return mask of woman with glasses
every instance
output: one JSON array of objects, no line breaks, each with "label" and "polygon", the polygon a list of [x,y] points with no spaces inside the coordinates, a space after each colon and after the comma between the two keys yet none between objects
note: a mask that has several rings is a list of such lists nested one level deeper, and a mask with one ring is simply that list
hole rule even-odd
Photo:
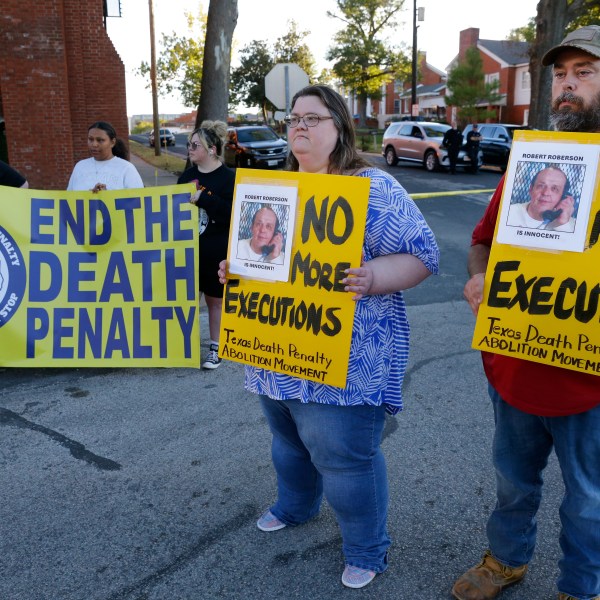
[{"label": "woman with glasses", "polygon": [[210,341],[209,352],[202,364],[203,369],[215,369],[220,366],[221,360],[218,355],[223,287],[217,276],[218,265],[227,255],[230,223],[235,177],[235,172],[223,164],[222,159],[223,148],[227,132],[227,125],[221,121],[205,121],[191,135],[187,144],[190,161],[193,165],[179,176],[178,183],[196,183],[197,191],[190,200],[199,208],[199,291],[204,294],[208,309]]},{"label": "woman with glasses", "polygon": [[[259,530],[269,532],[300,525],[318,514],[324,494],[335,514],[341,530],[345,564],[341,583],[350,588],[361,588],[387,568],[387,550],[390,544],[386,526],[388,497],[386,465],[380,446],[386,413],[394,414],[402,408],[401,387],[408,356],[409,329],[401,290],[412,288],[438,269],[439,252],[434,236],[421,214],[406,192],[392,176],[369,165],[356,151],[353,121],[344,99],[329,87],[316,85],[304,88],[293,97],[291,114],[286,117],[290,150],[287,167],[294,171],[363,177],[370,177],[370,191],[362,265],[347,270],[344,290],[353,294],[356,304],[346,387],[342,389],[251,366],[246,367],[246,388],[258,395],[272,434],[272,457],[277,477],[278,499],[257,520]],[[224,261],[220,266],[221,281],[225,283],[226,265]]]},{"label": "woman with glasses", "polygon": [[105,190],[113,190],[135,188],[143,188],[144,184],[135,166],[128,161],[129,155],[127,149],[123,141],[117,138],[116,130],[109,122],[97,121],[88,127],[88,146],[91,157],[78,162],[75,166],[69,181],[67,190],[90,190],[95,193]]}]

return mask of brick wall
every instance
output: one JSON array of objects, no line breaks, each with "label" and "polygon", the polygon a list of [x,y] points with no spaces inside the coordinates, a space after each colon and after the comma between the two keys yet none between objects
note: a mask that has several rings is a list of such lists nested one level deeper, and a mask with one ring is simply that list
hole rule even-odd
[{"label": "brick wall", "polygon": [[463,61],[465,57],[467,49],[472,46],[476,46],[479,39],[479,28],[470,28],[461,31],[459,35],[459,52],[458,57],[459,61]]},{"label": "brick wall", "polygon": [[102,0],[3,0],[0,15],[0,95],[5,122],[10,163],[28,178],[31,187],[41,189],[65,189],[75,162],[90,155],[87,149],[87,128],[95,120],[105,120],[111,122],[119,135],[127,142],[128,126],[127,122],[124,66],[103,27]]}]

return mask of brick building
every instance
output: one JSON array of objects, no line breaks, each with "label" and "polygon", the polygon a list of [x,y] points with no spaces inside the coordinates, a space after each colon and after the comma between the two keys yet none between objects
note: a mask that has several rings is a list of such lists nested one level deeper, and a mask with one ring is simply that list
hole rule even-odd
[{"label": "brick building", "polygon": [[[417,87],[417,101],[420,111],[420,117],[428,117],[444,120],[446,109],[444,101],[446,73],[428,63],[426,53],[419,51],[419,81]],[[395,80],[385,85],[382,101],[373,105],[381,128],[388,120],[411,116],[411,106],[412,94],[410,81]]]},{"label": "brick building", "polygon": [[464,59],[467,48],[476,46],[482,59],[484,75],[487,82],[499,81],[498,91],[502,97],[498,103],[490,107],[496,111],[496,117],[490,121],[497,122],[520,124],[527,124],[530,100],[529,53],[529,44],[525,42],[502,40],[489,40],[479,39],[479,28],[469,28],[460,32],[459,53],[447,68],[450,72],[457,62]]},{"label": "brick building", "polygon": [[6,128],[6,146],[10,164],[28,178],[31,187],[39,189],[65,189],[75,162],[89,156],[87,145],[87,127],[96,120],[106,120],[113,124],[119,135],[127,144],[128,126],[126,108],[125,73],[124,66],[104,28],[104,0],[3,0],[0,16],[0,121],[4,120]]},{"label": "brick building", "polygon": [[[459,61],[464,59],[467,48],[476,47],[482,59],[485,81],[499,81],[500,102],[491,107],[485,106],[481,108],[494,108],[497,116],[489,121],[519,124],[527,124],[530,99],[529,57],[529,44],[525,42],[479,39],[479,28],[469,28],[460,32],[458,55],[448,64],[447,71],[451,71]],[[419,107],[419,118],[433,118],[439,120],[457,120],[457,107],[446,107],[445,102],[447,73],[434,67],[427,62],[425,53],[419,51],[419,81],[416,94]],[[392,119],[410,118],[412,101],[411,84],[407,81],[396,80],[384,86],[382,102],[372,102],[381,128]]]}]

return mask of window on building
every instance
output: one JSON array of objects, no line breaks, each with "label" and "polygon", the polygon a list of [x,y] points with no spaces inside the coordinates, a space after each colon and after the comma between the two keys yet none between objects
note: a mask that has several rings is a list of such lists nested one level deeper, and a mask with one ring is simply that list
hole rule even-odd
[{"label": "window on building", "polygon": [[400,101],[399,99],[395,99],[394,102],[394,106],[393,110],[394,114],[399,114],[400,112]]},{"label": "window on building", "polygon": [[499,81],[500,75],[497,71],[496,73],[492,73],[488,74],[485,75],[485,83],[490,84]]},{"label": "window on building", "polygon": [[521,88],[525,90],[530,89],[530,75],[529,71],[523,71],[521,75]]}]

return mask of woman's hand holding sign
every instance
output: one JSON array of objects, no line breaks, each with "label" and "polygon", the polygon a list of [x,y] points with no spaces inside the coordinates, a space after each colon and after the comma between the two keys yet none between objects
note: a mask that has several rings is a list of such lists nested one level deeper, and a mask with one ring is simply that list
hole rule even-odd
[{"label": "woman's hand holding sign", "polygon": [[430,273],[420,259],[413,255],[407,254],[390,254],[377,257],[365,262],[364,257],[360,268],[351,268],[344,271],[349,276],[342,281],[346,291],[355,293],[353,300],[359,300],[365,295],[387,294],[411,288],[418,284]]},{"label": "woman's hand holding sign", "polygon": [[224,285],[227,283],[227,262],[226,260],[222,260],[219,264],[218,277],[221,284]]}]

